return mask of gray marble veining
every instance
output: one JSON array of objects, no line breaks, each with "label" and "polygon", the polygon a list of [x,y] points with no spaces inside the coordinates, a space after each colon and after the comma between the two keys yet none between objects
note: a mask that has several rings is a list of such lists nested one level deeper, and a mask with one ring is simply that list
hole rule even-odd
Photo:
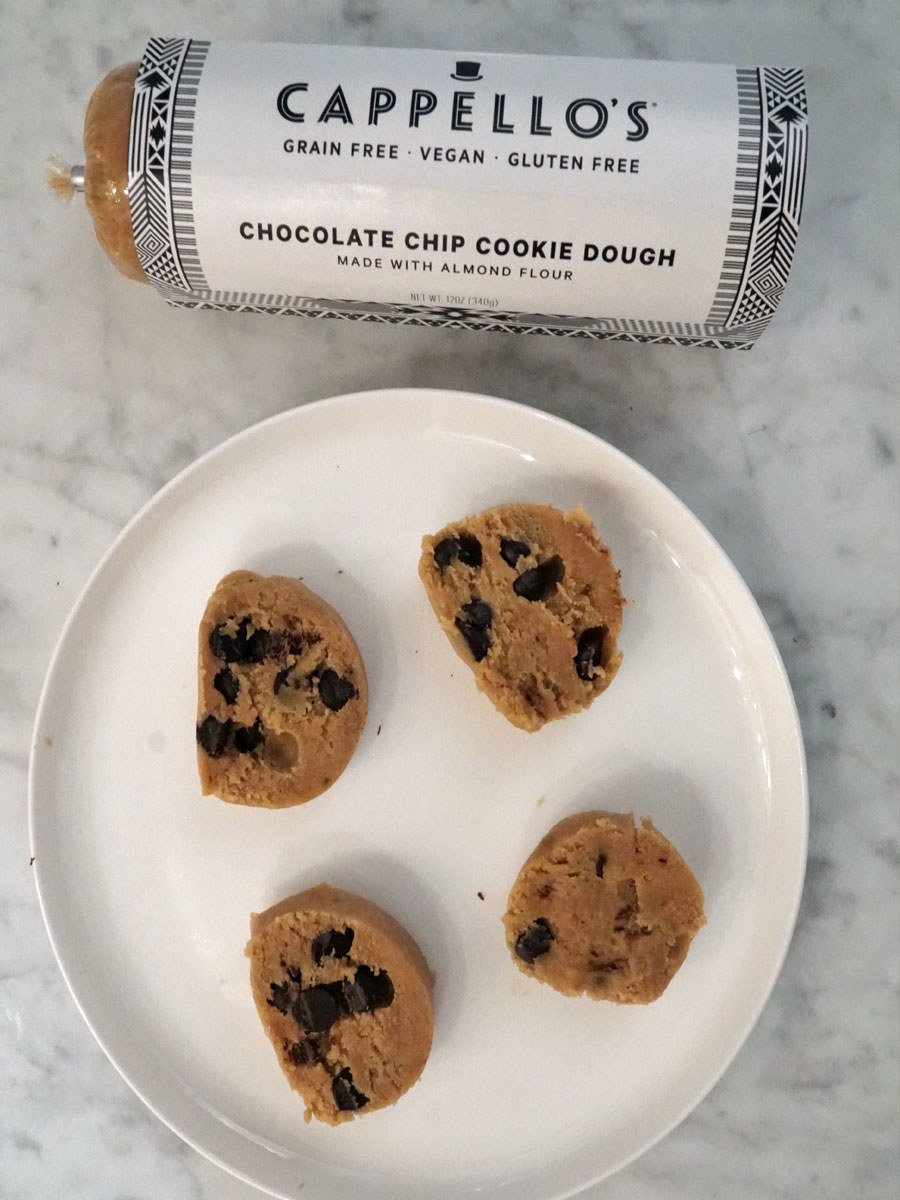
[{"label": "gray marble veining", "polygon": [[[514,397],[573,420],[621,447],[672,487],[719,539],[754,591],[772,627],[796,692],[809,757],[811,808],[809,873],[796,935],[769,1006],[726,1076],[675,1133],[592,1194],[597,1200],[758,1197],[878,1200],[892,1194],[898,1171],[898,602],[900,590],[898,362],[898,10],[893,0],[847,3],[795,0],[593,3],[582,0],[359,0],[257,3],[161,0],[153,5],[7,0],[0,12],[0,158],[5,166],[0,192],[0,474],[0,765],[4,835],[0,840],[0,1194],[13,1200],[58,1196],[73,1200],[247,1200],[257,1194],[189,1150],[139,1103],[93,1043],[54,965],[30,877],[25,801],[26,749],[43,674],[65,616],[95,562],[138,507],[198,454],[263,416],[329,394],[392,384],[456,387]],[[214,314],[196,318],[169,309],[110,270],[78,205],[63,210],[44,193],[40,164],[48,150],[77,155],[85,99],[107,68],[136,54],[149,33],[548,51],[807,66],[812,130],[806,209],[793,276],[777,320],[756,350],[739,354]]]}]

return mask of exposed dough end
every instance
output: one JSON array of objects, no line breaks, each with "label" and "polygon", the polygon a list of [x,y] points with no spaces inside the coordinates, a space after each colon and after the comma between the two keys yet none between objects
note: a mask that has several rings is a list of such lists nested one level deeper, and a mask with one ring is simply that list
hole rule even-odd
[{"label": "exposed dough end", "polygon": [[148,282],[139,260],[133,234],[127,187],[128,173],[128,150],[133,94],[139,63],[130,63],[113,69],[97,86],[90,99],[84,122],[85,176],[85,201],[92,218],[97,238],[103,250],[118,270],[135,281]]}]

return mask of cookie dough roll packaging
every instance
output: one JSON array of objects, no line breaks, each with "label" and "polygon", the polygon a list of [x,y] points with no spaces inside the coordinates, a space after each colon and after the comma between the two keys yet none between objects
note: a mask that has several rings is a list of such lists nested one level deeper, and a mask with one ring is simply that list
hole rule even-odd
[{"label": "cookie dough roll packaging", "polygon": [[797,69],[350,47],[217,43],[181,38],[152,38],[138,63],[119,67],[100,83],[87,107],[84,166],[50,168],[57,192],[83,191],[102,248],[125,275],[152,283],[170,304],[178,306],[745,349],[751,346],[774,314],[789,274],[803,199],[807,136],[807,106],[803,74]]}]

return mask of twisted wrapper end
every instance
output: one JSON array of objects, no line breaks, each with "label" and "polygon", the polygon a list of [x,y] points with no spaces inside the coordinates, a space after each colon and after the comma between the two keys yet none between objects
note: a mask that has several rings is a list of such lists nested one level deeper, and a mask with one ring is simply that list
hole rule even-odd
[{"label": "twisted wrapper end", "polygon": [[72,166],[55,154],[49,154],[45,160],[44,165],[45,178],[49,187],[61,201],[68,204],[75,193],[84,191],[84,167],[80,165]]}]

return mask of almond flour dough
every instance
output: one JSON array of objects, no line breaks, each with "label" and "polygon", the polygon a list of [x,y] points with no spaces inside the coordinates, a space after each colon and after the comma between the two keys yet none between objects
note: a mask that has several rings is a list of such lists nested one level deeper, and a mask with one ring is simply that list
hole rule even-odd
[{"label": "almond flour dough", "polygon": [[286,807],[306,802],[326,790],[340,775],[352,756],[364,726],[367,708],[367,681],[359,650],[336,610],[296,579],[277,576],[266,578],[245,570],[224,576],[209,599],[199,630],[198,765],[204,794],[213,793],[228,802],[270,808]]},{"label": "almond flour dough", "polygon": [[645,1004],[659,998],[685,959],[693,936],[705,923],[702,890],[687,864],[647,817],[635,828],[633,815],[594,811],[567,817],[552,828],[524,864],[511,891],[504,920],[508,947],[519,969],[569,996],[582,994],[619,1003]]},{"label": "almond flour dough", "polygon": [[130,63],[115,68],[98,84],[91,97],[85,117],[83,138],[85,152],[84,175],[85,202],[93,221],[98,242],[115,266],[129,278],[142,282],[149,282],[139,260],[132,227],[128,189],[128,151],[134,87],[138,71],[138,63]]},{"label": "almond flour dough", "polygon": [[251,984],[256,1008],[290,1086],[301,1094],[307,1106],[305,1115],[335,1125],[392,1104],[419,1079],[428,1057],[433,1036],[432,977],[419,947],[397,921],[368,900],[324,883],[288,898],[263,913],[251,915],[251,938],[245,951],[251,962]]},{"label": "almond flour dough", "polygon": [[455,651],[472,669],[478,687],[516,727],[532,732],[549,722],[586,708],[611,683],[623,658],[616,644],[622,625],[623,600],[613,560],[582,507],[565,513],[551,506],[518,503],[501,506],[452,524],[423,539],[419,573],[432,606]]}]

